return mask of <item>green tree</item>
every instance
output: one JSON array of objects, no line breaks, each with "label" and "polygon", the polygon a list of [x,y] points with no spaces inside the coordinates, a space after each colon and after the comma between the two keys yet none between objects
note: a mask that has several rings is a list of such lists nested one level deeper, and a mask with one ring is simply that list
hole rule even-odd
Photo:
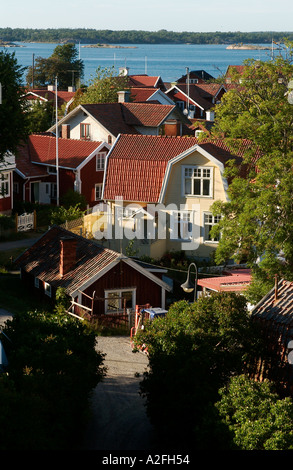
[{"label": "green tree", "polygon": [[46,130],[51,127],[51,126],[54,121],[55,111],[51,102],[40,103],[39,101],[36,101],[30,108],[27,112],[27,130],[28,134],[48,131]]},{"label": "green tree", "polygon": [[53,224],[57,224],[57,225],[65,223],[67,221],[71,221],[79,218],[83,216],[84,215],[84,211],[80,208],[80,203],[78,203],[74,206],[66,207],[65,206],[61,206],[57,208],[55,208],[51,210],[50,219],[50,223]]},{"label": "green tree", "polygon": [[129,89],[128,79],[127,76],[118,75],[114,67],[105,67],[107,68],[98,67],[95,77],[92,78],[89,85],[85,91],[80,93],[76,98],[72,107],[81,104],[109,103],[113,103],[118,101],[118,91],[127,90]]},{"label": "green tree", "polygon": [[228,439],[224,429],[217,428],[213,405],[219,399],[218,390],[225,385],[233,374],[241,374],[246,367],[253,364],[257,349],[261,343],[255,326],[250,322],[243,297],[230,294],[215,294],[210,297],[202,298],[194,304],[189,304],[183,300],[172,305],[165,318],[159,318],[147,324],[144,329],[139,331],[136,338],[136,346],[148,348],[150,370],[145,373],[141,386],[142,393],[146,396],[148,414],[163,444],[171,447],[208,448],[212,440],[214,448],[221,445],[222,438]]},{"label": "green tree", "polygon": [[2,92],[2,97],[0,105],[0,161],[7,152],[17,153],[16,152],[18,144],[26,137],[26,130],[24,110],[24,105],[21,98],[22,94],[22,76],[24,69],[18,65],[15,53],[9,53],[0,51],[0,80]]},{"label": "green tree", "polygon": [[104,355],[96,351],[96,337],[83,322],[72,317],[62,311],[62,304],[53,312],[35,311],[14,315],[13,320],[8,322],[4,330],[6,336],[1,336],[9,362],[5,374],[0,374],[0,450],[63,450],[76,448],[80,442],[89,408],[89,398],[93,388],[100,382],[105,373],[103,363]]},{"label": "green tree", "polygon": [[221,400],[216,404],[221,418],[233,434],[233,440],[238,449],[243,450],[293,450],[293,404],[291,398],[287,398],[281,399],[273,390],[272,384],[268,382],[257,382],[248,378],[244,375],[233,377],[228,385],[220,390]]},{"label": "green tree", "polygon": [[55,78],[58,77],[58,87],[61,89],[67,89],[67,87],[72,85],[76,86],[80,81],[83,76],[84,66],[83,62],[78,57],[78,52],[74,44],[57,45],[51,56],[48,58],[37,57],[35,61],[34,72],[31,65],[28,69],[28,72],[26,78],[27,83],[30,87],[34,80],[34,87],[45,86],[55,83]]},{"label": "green tree", "polygon": [[222,263],[231,257],[238,261],[245,261],[255,269],[255,276],[266,280],[266,289],[276,273],[291,280],[293,275],[293,208],[292,204],[293,178],[292,170],[293,158],[293,109],[287,98],[288,84],[293,75],[292,54],[292,45],[288,44],[287,57],[278,56],[274,61],[262,62],[251,60],[246,63],[246,69],[241,77],[236,74],[233,79],[236,84],[240,77],[242,83],[237,85],[223,97],[221,105],[216,106],[216,120],[212,137],[224,137],[232,150],[238,152],[240,143],[246,142],[246,150],[243,155],[243,165],[237,168],[231,165],[225,173],[230,180],[228,194],[229,198],[228,202],[216,202],[213,207],[214,214],[221,215],[221,221],[213,230],[215,235],[221,233],[221,237],[215,257],[216,262]]}]

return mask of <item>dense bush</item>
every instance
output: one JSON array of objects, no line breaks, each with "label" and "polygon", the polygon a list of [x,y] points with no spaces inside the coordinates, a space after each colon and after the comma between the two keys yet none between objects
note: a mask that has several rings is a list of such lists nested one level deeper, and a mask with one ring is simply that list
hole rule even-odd
[{"label": "dense bush", "polygon": [[226,384],[231,376],[240,374],[252,364],[256,356],[255,351],[259,346],[258,334],[249,320],[243,297],[232,294],[216,294],[201,299],[192,305],[183,300],[172,306],[165,318],[156,319],[139,332],[136,339],[137,346],[146,345],[148,349],[150,369],[145,374],[141,386],[142,393],[146,396],[148,414],[158,433],[161,444],[168,447],[207,448],[222,448],[229,440],[228,432],[217,420],[214,404],[219,399],[218,390]]},{"label": "dense bush", "polygon": [[228,425],[233,434],[233,440],[238,449],[243,450],[293,450],[293,406],[292,399],[288,397],[280,399],[277,393],[274,392],[272,383],[268,382],[256,382],[243,375],[241,376],[233,377],[227,387],[220,390],[221,399],[216,405],[224,422]]},{"label": "dense bush", "polygon": [[56,311],[55,313],[33,312],[14,316],[12,321],[7,322],[4,332],[10,340],[1,335],[9,362],[6,372],[0,375],[0,450],[54,450],[75,448],[82,437],[83,427],[88,410],[88,400],[92,389],[97,385],[104,375],[103,356],[95,350],[95,335],[88,330],[82,322]]}]

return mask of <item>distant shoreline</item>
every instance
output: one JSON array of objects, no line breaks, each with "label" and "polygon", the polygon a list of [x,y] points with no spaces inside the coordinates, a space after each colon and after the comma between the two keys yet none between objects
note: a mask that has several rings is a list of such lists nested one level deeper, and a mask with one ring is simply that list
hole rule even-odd
[{"label": "distant shoreline", "polygon": [[26,46],[19,45],[12,42],[1,41],[0,39],[0,47],[10,48],[11,47],[24,47]]},{"label": "distant shoreline", "polygon": [[276,42],[283,42],[285,37],[289,40],[293,40],[293,32],[262,31],[256,32],[188,32],[185,31],[177,32],[164,30],[154,31],[132,30],[118,30],[120,31],[77,28],[49,28],[45,29],[27,28],[7,28],[0,28],[0,41],[14,43],[22,42],[31,43],[70,43],[88,45],[106,44],[117,45],[128,45],[149,44],[153,45],[158,44],[162,45],[172,44],[170,45],[189,44],[195,45],[214,44],[225,44],[228,46],[235,44],[245,44],[249,45],[258,44],[271,44],[272,39]]},{"label": "distant shoreline", "polygon": [[90,44],[88,45],[81,45],[81,47],[86,48],[110,48],[127,49],[131,49],[138,48],[135,46],[124,46],[108,44]]}]

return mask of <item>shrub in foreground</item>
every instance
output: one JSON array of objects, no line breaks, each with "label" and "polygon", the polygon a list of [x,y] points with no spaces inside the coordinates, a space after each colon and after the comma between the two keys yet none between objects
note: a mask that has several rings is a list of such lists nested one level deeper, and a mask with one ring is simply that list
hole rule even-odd
[{"label": "shrub in foreground", "polygon": [[0,375],[0,450],[30,450],[67,449],[74,448],[82,437],[83,427],[88,410],[88,400],[92,390],[102,378],[105,372],[103,365],[103,355],[95,350],[96,337],[81,321],[60,313],[30,312],[25,314],[17,315],[6,324],[4,331],[9,340],[1,336],[9,362],[6,372]]}]

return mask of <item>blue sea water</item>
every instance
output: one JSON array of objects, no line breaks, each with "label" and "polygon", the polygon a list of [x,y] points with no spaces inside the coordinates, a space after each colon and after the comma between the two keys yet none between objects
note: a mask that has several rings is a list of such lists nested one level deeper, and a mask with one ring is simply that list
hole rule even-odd
[{"label": "blue sea water", "polygon": [[[129,67],[129,74],[142,74],[146,73],[151,76],[161,76],[164,82],[175,81],[186,73],[186,66],[191,70],[204,70],[216,78],[225,73],[229,65],[241,65],[245,59],[251,58],[264,61],[271,59],[271,50],[228,50],[226,45],[160,45],[139,44],[131,46],[127,44],[119,46],[124,48],[91,48],[83,47],[78,44],[76,46],[80,58],[84,63],[84,82],[87,83],[95,74],[96,69],[100,66],[104,68],[114,66],[117,70],[121,67]],[[17,43],[20,47],[13,47],[8,49],[9,52],[14,52],[20,66],[27,67],[32,65],[34,55],[35,59],[39,57],[48,58],[58,44],[44,43]]]}]

